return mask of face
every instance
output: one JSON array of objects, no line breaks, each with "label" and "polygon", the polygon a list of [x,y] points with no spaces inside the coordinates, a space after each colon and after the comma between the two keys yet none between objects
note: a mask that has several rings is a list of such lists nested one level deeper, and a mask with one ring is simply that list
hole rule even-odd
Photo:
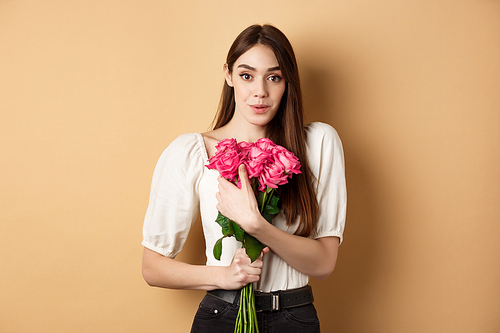
[{"label": "face", "polygon": [[257,44],[240,56],[233,65],[232,74],[226,66],[225,74],[228,85],[234,87],[235,107],[235,112],[233,118],[238,121],[244,121],[253,125],[260,126],[265,126],[273,119],[277,112],[286,86],[286,82],[283,78],[278,62],[274,53],[269,47],[259,44]]}]

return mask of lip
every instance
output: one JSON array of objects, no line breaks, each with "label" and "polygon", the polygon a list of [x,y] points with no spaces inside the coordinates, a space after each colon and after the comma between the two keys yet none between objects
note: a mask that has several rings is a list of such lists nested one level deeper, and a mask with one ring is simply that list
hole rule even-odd
[{"label": "lip", "polygon": [[267,112],[270,107],[269,105],[261,104],[252,104],[254,105],[250,105],[250,107],[255,113],[260,114]]}]

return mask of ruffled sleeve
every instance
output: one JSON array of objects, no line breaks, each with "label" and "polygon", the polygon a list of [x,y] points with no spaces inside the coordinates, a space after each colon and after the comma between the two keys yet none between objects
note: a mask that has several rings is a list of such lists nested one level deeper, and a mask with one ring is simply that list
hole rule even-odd
[{"label": "ruffled sleeve", "polygon": [[143,240],[142,245],[165,256],[173,258],[180,252],[187,238],[190,229],[197,216],[199,208],[198,184],[204,170],[203,145],[203,139],[199,133],[182,134],[171,143],[161,155],[154,171],[148,208],[146,214],[143,229]]},{"label": "ruffled sleeve", "polygon": [[323,237],[335,236],[340,238],[342,243],[346,217],[347,199],[343,147],[340,139],[335,129],[329,125],[322,123],[316,122],[308,125],[307,130],[307,139],[308,159],[311,170],[316,179],[316,191],[320,210],[316,231],[310,236],[315,239]]}]

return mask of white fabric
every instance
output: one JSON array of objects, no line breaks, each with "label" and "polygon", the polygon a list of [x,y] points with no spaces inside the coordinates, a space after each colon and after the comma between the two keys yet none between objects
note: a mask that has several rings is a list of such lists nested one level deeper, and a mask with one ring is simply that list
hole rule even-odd
[{"label": "white fabric", "polygon": [[[221,228],[215,221],[217,214],[215,194],[218,190],[217,181],[218,171],[205,168],[208,158],[202,135],[198,133],[182,134],[170,144],[160,157],[154,172],[149,204],[146,214],[143,230],[143,246],[166,256],[173,258],[180,252],[186,240],[188,233],[200,210],[206,245],[207,265],[229,265],[235,252],[242,245],[233,237],[224,239],[221,260],[216,260],[213,255],[213,245],[222,235]],[[317,229],[310,237],[314,239],[331,236],[342,238],[345,222],[347,197],[344,170],[344,161],[342,145],[337,132],[329,125],[317,122],[307,125],[307,149],[309,165],[317,181],[315,184],[320,210]],[[309,277],[291,267],[271,251],[264,258],[264,265],[260,281],[256,288],[263,291],[283,290],[303,287],[308,283]],[[286,226],[284,216],[281,212],[273,220],[273,225],[289,233],[295,233],[298,224]]]}]

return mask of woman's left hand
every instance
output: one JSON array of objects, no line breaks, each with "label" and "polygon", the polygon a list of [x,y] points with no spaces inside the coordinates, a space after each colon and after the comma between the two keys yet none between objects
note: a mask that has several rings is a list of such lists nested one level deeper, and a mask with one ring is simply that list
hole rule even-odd
[{"label": "woman's left hand", "polygon": [[241,184],[241,188],[239,188],[224,178],[220,176],[218,178],[219,185],[218,186],[219,190],[216,194],[217,203],[216,208],[225,216],[234,221],[248,233],[253,234],[258,227],[261,217],[252,187],[249,181],[245,165],[241,164],[238,169]]}]

